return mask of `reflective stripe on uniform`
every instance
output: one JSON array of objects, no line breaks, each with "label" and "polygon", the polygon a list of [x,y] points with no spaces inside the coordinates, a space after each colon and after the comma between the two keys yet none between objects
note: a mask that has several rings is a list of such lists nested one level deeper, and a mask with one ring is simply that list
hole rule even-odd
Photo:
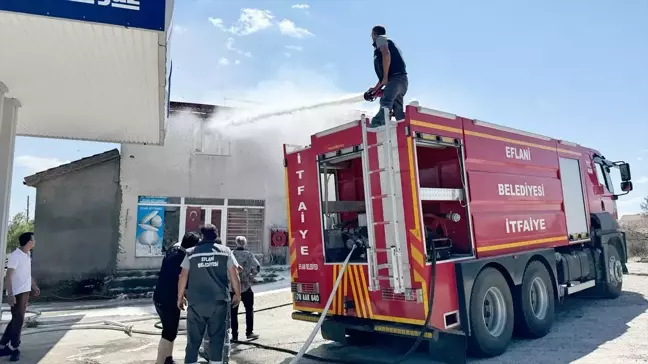
[{"label": "reflective stripe on uniform", "polygon": [[225,252],[210,252],[206,253],[196,253],[189,256],[189,259],[192,259],[196,257],[213,256],[219,255],[220,256],[229,256],[229,253]]}]

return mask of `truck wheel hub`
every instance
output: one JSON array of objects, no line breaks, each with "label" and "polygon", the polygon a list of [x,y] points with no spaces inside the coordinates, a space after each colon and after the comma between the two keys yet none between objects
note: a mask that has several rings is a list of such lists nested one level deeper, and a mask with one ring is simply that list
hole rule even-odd
[{"label": "truck wheel hub", "polygon": [[623,270],[621,262],[618,260],[613,256],[612,255],[609,259],[609,265],[608,263],[609,270],[609,274],[611,282],[615,284],[621,283],[623,279]]},{"label": "truck wheel hub", "polygon": [[502,293],[497,287],[491,287],[486,293],[484,297],[482,309],[482,315],[486,328],[491,335],[497,337],[501,335],[505,328],[506,324],[507,310],[504,298]]},{"label": "truck wheel hub", "polygon": [[536,277],[531,283],[530,296],[530,303],[532,311],[534,315],[537,319],[542,320],[546,317],[548,306],[548,297],[547,288],[544,282],[540,277]]}]

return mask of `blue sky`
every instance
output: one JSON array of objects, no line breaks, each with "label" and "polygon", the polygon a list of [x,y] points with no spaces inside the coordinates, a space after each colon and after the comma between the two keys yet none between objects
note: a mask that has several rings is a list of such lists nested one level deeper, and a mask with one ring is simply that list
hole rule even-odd
[{"label": "blue sky", "polygon": [[[607,158],[628,161],[632,166],[635,191],[618,202],[622,213],[638,212],[640,200],[648,194],[648,2],[639,0],[613,1],[584,0],[527,2],[513,1],[388,1],[372,0],[264,1],[183,0],[176,3],[171,51],[174,65],[171,99],[198,102],[229,103],[265,81],[272,81],[287,74],[300,74],[294,80],[297,88],[321,87],[324,79],[327,88],[346,93],[363,91],[377,81],[373,72],[370,30],[374,24],[383,24],[404,53],[410,76],[410,88],[406,100],[415,98],[426,106],[575,142],[600,150]],[[25,175],[116,147],[110,144],[27,138],[17,139],[13,184],[11,214],[24,210],[27,194],[34,196],[34,190],[21,184]]]}]

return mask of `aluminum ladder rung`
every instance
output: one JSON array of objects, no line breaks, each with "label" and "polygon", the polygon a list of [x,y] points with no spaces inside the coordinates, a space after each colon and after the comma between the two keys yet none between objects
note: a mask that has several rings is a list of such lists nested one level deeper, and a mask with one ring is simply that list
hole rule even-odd
[{"label": "aluminum ladder rung", "polygon": [[[367,256],[369,276],[368,287],[370,291],[380,290],[380,280],[388,280],[395,292],[403,292],[405,288],[403,278],[402,266],[401,239],[399,235],[399,223],[396,208],[398,200],[396,194],[396,175],[401,172],[394,169],[394,159],[399,160],[393,154],[399,144],[392,133],[397,130],[396,125],[392,125],[390,112],[387,108],[383,108],[385,119],[385,124],[377,127],[367,127],[366,116],[362,115],[361,123],[362,127],[362,169],[368,232],[368,243]],[[390,197],[389,205],[392,211],[391,220],[379,221],[374,221],[373,208],[373,200],[382,199]],[[377,225],[389,225],[393,227],[393,231],[387,232],[386,239],[393,241],[394,247],[377,249],[375,237]],[[381,179],[380,187],[384,193],[376,196],[373,192],[373,187],[370,180],[372,174],[386,172],[386,180]],[[382,150],[375,150],[378,155],[378,165],[376,169],[371,168],[369,148],[382,146]],[[377,264],[378,251],[387,253],[387,264]],[[392,276],[380,276],[377,270],[390,268]],[[368,144],[368,132],[376,133],[376,143]],[[384,132],[384,138],[381,142],[379,132]],[[383,209],[387,208],[383,204]]]},{"label": "aluminum ladder rung", "polygon": [[373,225],[385,225],[392,224],[392,221],[381,221],[377,222],[373,222]]}]

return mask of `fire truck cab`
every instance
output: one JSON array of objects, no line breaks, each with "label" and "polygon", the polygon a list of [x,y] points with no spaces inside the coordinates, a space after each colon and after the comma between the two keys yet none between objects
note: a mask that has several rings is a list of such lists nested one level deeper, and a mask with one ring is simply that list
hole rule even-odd
[{"label": "fire truck cab", "polygon": [[[398,121],[386,120],[386,125],[371,129],[364,114],[361,119],[312,135],[309,147],[284,146],[291,276],[294,305],[293,319],[313,322],[326,313],[321,329],[323,338],[349,344],[366,338],[368,332],[425,338],[431,351],[448,362],[465,356],[465,349],[450,350],[436,340],[441,336],[467,347],[478,356],[497,356],[505,351],[514,332],[535,338],[547,335],[553,323],[555,302],[578,291],[589,291],[611,299],[620,296],[627,259],[626,240],[617,223],[616,198],[633,190],[628,163],[607,160],[600,152],[572,143],[426,108],[414,103],[406,107],[406,119]],[[332,290],[350,250],[354,249],[336,290]],[[610,178],[614,170],[621,177],[620,194]],[[333,300],[327,312],[323,312],[330,295]]]}]

